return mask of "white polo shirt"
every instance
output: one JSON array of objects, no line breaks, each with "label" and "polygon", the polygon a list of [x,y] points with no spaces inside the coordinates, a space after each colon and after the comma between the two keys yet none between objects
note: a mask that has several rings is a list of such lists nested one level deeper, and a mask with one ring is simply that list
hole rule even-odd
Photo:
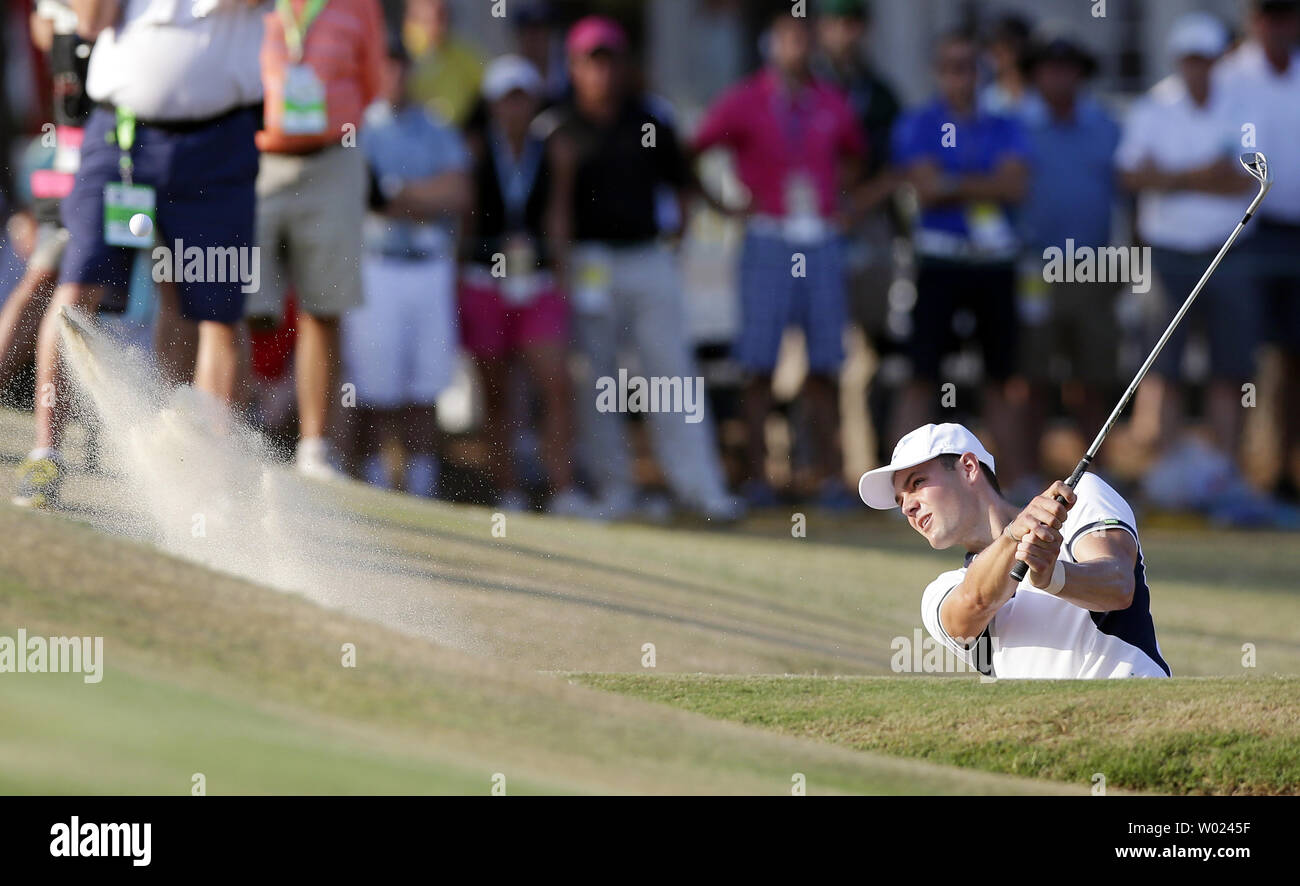
[{"label": "white polo shirt", "polygon": [[[1234,161],[1241,152],[1239,133],[1218,92],[1213,92],[1204,108],[1193,101],[1181,76],[1173,74],[1158,83],[1131,106],[1114,160],[1117,169],[1129,173],[1150,162],[1163,172],[1180,172],[1203,167],[1225,158]],[[1194,191],[1166,191],[1150,190],[1139,193],[1137,227],[1142,239],[1151,245],[1186,252],[1216,251],[1241,218],[1252,194],[1230,196]]]},{"label": "white polo shirt", "polygon": [[[980,640],[986,651],[978,656],[947,634],[938,615],[944,598],[963,580],[974,555],[967,555],[966,567],[941,574],[924,592],[921,605],[922,622],[931,635],[972,667],[999,678],[1085,679],[1127,677],[1167,677],[1171,673],[1159,649],[1150,610],[1150,595],[1139,541],[1133,600],[1128,610],[1094,613],[1023,583],[995,615]],[[1062,529],[1064,541],[1060,555],[1063,562],[1074,563],[1073,546],[1083,535],[1105,531],[1125,531],[1137,539],[1136,522],[1131,508],[1114,489],[1093,474],[1084,475],[1075,490],[1077,498]]]},{"label": "white polo shirt", "polygon": [[126,0],[121,26],[104,30],[94,44],[87,77],[87,93],[93,100],[130,108],[138,118],[159,121],[197,120],[213,117],[240,106],[256,104],[263,96],[259,55],[267,3],[251,8],[245,0]]},{"label": "white polo shirt", "polygon": [[1275,175],[1275,183],[1258,211],[1261,217],[1289,223],[1300,223],[1300,50],[1293,52],[1286,72],[1280,75],[1271,67],[1259,45],[1251,40],[1226,56],[1217,64],[1212,76],[1213,90],[1220,91],[1240,142],[1243,126],[1254,126],[1256,142],[1254,147],[1240,147],[1242,151],[1257,149],[1265,154]]}]

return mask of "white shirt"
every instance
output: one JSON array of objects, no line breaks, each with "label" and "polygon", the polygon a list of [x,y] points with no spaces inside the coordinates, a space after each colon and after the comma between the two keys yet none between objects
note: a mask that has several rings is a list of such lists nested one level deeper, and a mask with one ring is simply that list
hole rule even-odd
[{"label": "white shirt", "polygon": [[1293,52],[1286,73],[1280,74],[1273,70],[1258,43],[1248,42],[1220,60],[1212,75],[1213,90],[1223,92],[1223,99],[1237,131],[1239,144],[1242,137],[1242,127],[1248,124],[1254,128],[1256,146],[1242,146],[1239,150],[1258,150],[1264,153],[1276,175],[1274,185],[1259,210],[1260,216],[1290,223],[1300,223],[1300,51]]},{"label": "white shirt", "polygon": [[259,56],[266,7],[251,7],[243,0],[126,0],[121,27],[107,29],[97,38],[89,64],[86,93],[94,100],[129,108],[139,119],[162,121],[198,120],[216,116],[237,107],[257,103],[263,97]]},{"label": "white shirt", "polygon": [[[967,567],[944,573],[926,588],[921,603],[922,621],[929,633],[973,668],[980,668],[998,678],[1035,678],[1080,679],[1130,677],[1165,677],[1170,675],[1156,640],[1143,559],[1139,545],[1133,601],[1129,609],[1095,614],[1024,582],[998,611],[986,629],[985,650],[978,658],[945,632],[938,616],[943,600],[965,577]],[[1128,504],[1114,489],[1093,474],[1084,475],[1075,490],[1077,498],[1062,529],[1064,541],[1059,558],[1074,564],[1073,545],[1085,534],[1107,531],[1126,531],[1137,540],[1134,514]]]},{"label": "white shirt", "polygon": [[[1149,162],[1164,172],[1181,172],[1206,166],[1224,158],[1235,161],[1241,151],[1240,136],[1218,90],[1212,92],[1206,106],[1199,106],[1193,101],[1180,75],[1169,75],[1134,103],[1124,124],[1121,140],[1115,155],[1116,168],[1130,173]],[[1216,251],[1244,214],[1254,192],[1223,196],[1195,191],[1150,191],[1139,193],[1137,227],[1142,239],[1151,245],[1186,252]]]}]

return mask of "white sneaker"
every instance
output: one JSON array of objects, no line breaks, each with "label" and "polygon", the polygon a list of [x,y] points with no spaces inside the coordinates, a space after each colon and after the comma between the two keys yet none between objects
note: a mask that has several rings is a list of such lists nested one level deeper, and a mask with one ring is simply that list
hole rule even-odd
[{"label": "white sneaker", "polygon": [[597,510],[594,502],[584,494],[570,488],[554,493],[547,505],[547,513],[556,516],[586,519],[594,519],[598,518]]},{"label": "white sneaker", "polygon": [[322,438],[306,438],[299,441],[296,448],[295,463],[295,470],[300,474],[311,479],[326,482],[339,480],[344,477],[333,465],[330,460],[327,442]]}]

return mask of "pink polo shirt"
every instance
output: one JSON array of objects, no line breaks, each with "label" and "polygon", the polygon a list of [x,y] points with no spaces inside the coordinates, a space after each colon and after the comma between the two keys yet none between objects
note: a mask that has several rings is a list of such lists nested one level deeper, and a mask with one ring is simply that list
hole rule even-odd
[{"label": "pink polo shirt", "polygon": [[721,145],[734,151],[738,176],[753,195],[755,212],[767,215],[786,216],[786,186],[791,177],[801,172],[809,178],[817,191],[822,217],[830,217],[837,208],[839,188],[838,162],[842,157],[865,154],[867,143],[845,97],[836,87],[819,80],[805,86],[792,102],[774,71],[765,69],[727,91],[708,109],[692,144],[697,152]]}]

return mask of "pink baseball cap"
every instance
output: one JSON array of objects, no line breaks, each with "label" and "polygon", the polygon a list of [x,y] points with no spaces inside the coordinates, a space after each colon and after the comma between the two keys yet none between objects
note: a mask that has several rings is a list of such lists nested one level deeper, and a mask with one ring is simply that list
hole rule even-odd
[{"label": "pink baseball cap", "polygon": [[592,15],[581,19],[572,26],[567,36],[566,45],[567,52],[571,55],[588,55],[600,49],[621,53],[627,49],[627,39],[625,31],[615,20],[602,16]]}]

